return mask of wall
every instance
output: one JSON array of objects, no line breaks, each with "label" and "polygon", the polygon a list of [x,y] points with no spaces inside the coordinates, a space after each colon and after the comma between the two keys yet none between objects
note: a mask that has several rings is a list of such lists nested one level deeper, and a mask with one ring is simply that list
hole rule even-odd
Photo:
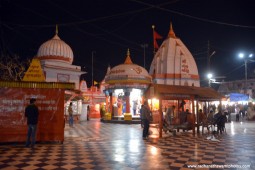
[{"label": "wall", "polygon": [[37,141],[64,141],[64,89],[57,89],[35,88],[15,88],[1,87],[0,90],[0,137],[1,135],[0,142],[25,142],[26,138],[27,128],[26,118],[24,113],[25,107],[29,104],[29,100],[33,97],[37,99],[36,104],[39,109],[39,119],[37,135]]}]

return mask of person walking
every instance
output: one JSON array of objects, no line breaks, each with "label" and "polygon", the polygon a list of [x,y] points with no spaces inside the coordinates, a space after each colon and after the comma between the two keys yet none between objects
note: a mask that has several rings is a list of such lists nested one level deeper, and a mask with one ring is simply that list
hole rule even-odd
[{"label": "person walking", "polygon": [[240,112],[241,109],[240,108],[238,104],[236,107],[236,122],[239,122]]},{"label": "person walking", "polygon": [[37,99],[33,98],[31,100],[30,98],[30,103],[25,109],[25,117],[27,118],[27,122],[28,128],[26,144],[25,146],[28,147],[31,145],[32,150],[33,149],[35,145],[36,139],[36,134],[38,121],[39,113],[38,107],[35,104],[36,100]]},{"label": "person walking", "polygon": [[73,127],[73,115],[72,102],[70,102],[70,104],[68,108],[69,120],[69,126],[72,127]]},{"label": "person walking", "polygon": [[148,137],[149,133],[149,125],[150,121],[151,117],[150,119],[151,112],[150,107],[149,109],[148,103],[149,102],[145,101],[143,106],[142,111],[144,117],[143,118],[143,122],[144,126],[143,131],[143,138],[145,141]]}]

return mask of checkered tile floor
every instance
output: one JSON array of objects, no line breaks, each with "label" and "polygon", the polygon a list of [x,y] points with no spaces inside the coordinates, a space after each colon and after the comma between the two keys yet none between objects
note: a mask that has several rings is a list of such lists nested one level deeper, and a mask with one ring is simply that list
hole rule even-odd
[{"label": "checkered tile floor", "polygon": [[72,129],[66,124],[65,133],[65,140],[63,144],[37,144],[35,149],[26,148],[21,144],[0,145],[0,169],[4,169],[13,170],[17,169],[40,170],[44,169],[47,170],[56,169],[54,170],[75,169],[80,170],[84,169],[113,170],[149,170],[160,170],[169,169],[173,170],[177,169],[184,170],[199,169],[194,167],[199,165],[201,169],[255,169],[255,122],[234,122],[226,124],[226,133],[216,137],[220,141],[207,140],[209,135],[196,134],[194,137],[190,132],[177,132],[176,136],[172,136],[172,134],[163,132],[163,138],[159,139],[157,137],[158,133],[157,129],[151,128],[152,135],[146,140],[142,140],[142,130],[140,125],[131,125],[102,123],[98,120],[92,120],[75,124]]}]

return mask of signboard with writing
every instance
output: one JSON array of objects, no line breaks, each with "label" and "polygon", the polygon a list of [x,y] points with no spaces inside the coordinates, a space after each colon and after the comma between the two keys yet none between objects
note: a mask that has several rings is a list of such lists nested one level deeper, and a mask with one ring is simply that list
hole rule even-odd
[{"label": "signboard with writing", "polygon": [[190,75],[189,64],[187,60],[188,59],[182,59],[181,64],[181,78],[190,78]]},{"label": "signboard with writing", "polygon": [[45,77],[43,71],[41,67],[40,62],[38,59],[33,59],[28,69],[23,78],[23,81],[30,81],[39,82],[43,82],[45,81]]},{"label": "signboard with writing", "polygon": [[59,142],[64,140],[64,89],[51,89],[17,88],[0,88],[0,137],[1,135],[0,142],[22,142],[26,140],[27,126],[26,118],[24,112],[26,107],[29,103],[30,98],[36,98],[36,104],[39,109],[39,119],[37,135],[37,141],[57,141]]}]

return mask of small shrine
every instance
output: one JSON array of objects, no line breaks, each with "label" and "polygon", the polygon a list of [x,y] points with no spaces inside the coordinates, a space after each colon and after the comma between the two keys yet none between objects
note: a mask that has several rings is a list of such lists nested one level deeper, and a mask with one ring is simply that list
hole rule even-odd
[{"label": "small shrine", "polygon": [[105,77],[105,83],[106,105],[105,109],[106,111],[105,119],[112,120],[116,119],[119,120],[131,120],[135,118],[140,118],[140,109],[144,99],[143,96],[144,92],[148,87],[151,83],[151,77],[146,70],[142,67],[138,65],[133,63],[130,56],[130,52],[128,49],[126,58],[124,63],[116,66],[111,69],[109,68]]}]

